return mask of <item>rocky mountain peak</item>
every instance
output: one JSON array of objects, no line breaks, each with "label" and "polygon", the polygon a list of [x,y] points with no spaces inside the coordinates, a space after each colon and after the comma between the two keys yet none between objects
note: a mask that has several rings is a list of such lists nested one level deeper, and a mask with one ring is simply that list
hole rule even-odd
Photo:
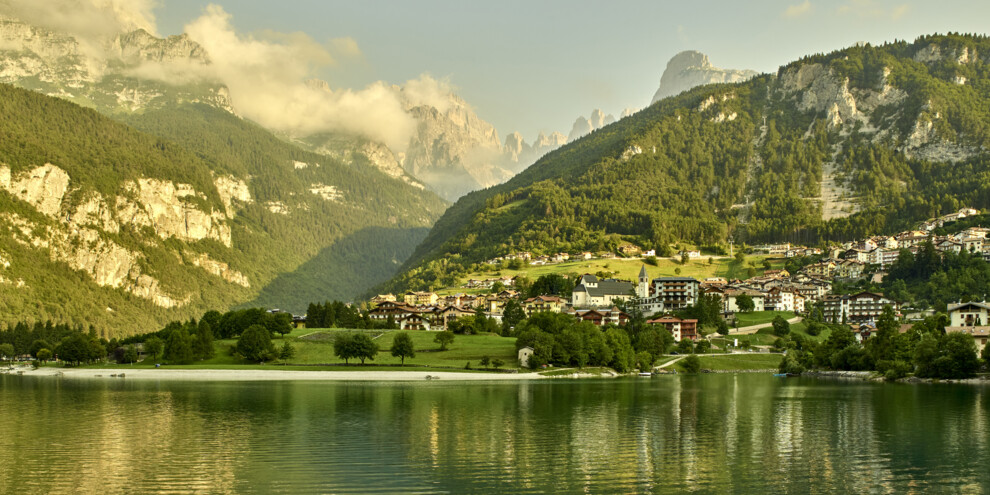
[{"label": "rocky mountain peak", "polygon": [[651,104],[669,96],[673,96],[697,86],[715,83],[731,83],[745,81],[757,75],[756,71],[748,70],[722,69],[714,66],[709,60],[707,55],[696,51],[684,51],[674,56],[668,63],[661,77],[660,85],[653,97]]}]

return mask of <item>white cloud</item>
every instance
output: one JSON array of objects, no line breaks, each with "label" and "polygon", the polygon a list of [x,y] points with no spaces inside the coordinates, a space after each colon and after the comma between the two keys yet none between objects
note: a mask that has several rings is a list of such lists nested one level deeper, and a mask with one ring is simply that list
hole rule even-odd
[{"label": "white cloud", "polygon": [[415,129],[415,120],[405,112],[398,92],[383,83],[375,83],[361,90],[339,89],[306,83],[318,69],[333,65],[336,61],[334,53],[344,57],[361,56],[355,40],[335,40],[326,45],[318,43],[303,33],[279,33],[267,31],[253,35],[242,35],[236,32],[230,22],[231,16],[218,5],[209,5],[201,17],[185,26],[186,33],[209,53],[212,65],[203,69],[203,76],[213,78],[228,86],[233,107],[243,116],[267,127],[296,135],[305,135],[323,132],[344,132],[355,133],[383,143],[396,150],[404,150]]},{"label": "white cloud", "polygon": [[0,10],[28,23],[56,31],[66,33],[89,40],[100,37],[111,37],[121,32],[144,29],[153,35],[157,33],[156,21],[153,11],[157,3],[153,0],[0,0]]},{"label": "white cloud", "polygon": [[812,11],[812,6],[810,0],[805,0],[803,3],[795,5],[788,6],[785,10],[782,15],[785,18],[797,18],[802,17],[808,14]]}]

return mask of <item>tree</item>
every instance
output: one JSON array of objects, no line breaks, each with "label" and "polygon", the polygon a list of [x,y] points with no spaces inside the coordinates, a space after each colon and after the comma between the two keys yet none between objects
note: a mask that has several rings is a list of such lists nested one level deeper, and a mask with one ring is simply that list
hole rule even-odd
[{"label": "tree", "polygon": [[171,364],[187,364],[193,361],[194,355],[189,335],[182,326],[173,330],[166,339],[164,349],[164,358]]},{"label": "tree", "polygon": [[493,294],[497,294],[503,291],[505,288],[504,284],[500,281],[495,281],[492,285],[490,292]]},{"label": "tree", "polygon": [[693,353],[694,349],[693,342],[687,338],[682,338],[678,343],[676,347],[677,352],[683,354],[688,354]]},{"label": "tree", "polygon": [[790,351],[783,357],[777,371],[781,373],[793,374],[798,375],[804,372],[805,368],[800,363],[797,355],[801,351]]},{"label": "tree", "polygon": [[236,352],[248,361],[261,363],[266,361],[270,361],[276,358],[277,353],[271,339],[271,332],[265,327],[259,324],[255,324],[247,328],[241,335],[236,344]]},{"label": "tree", "polygon": [[526,318],[526,314],[518,300],[514,299],[510,299],[505,305],[503,311],[502,326],[503,324],[503,335],[508,335],[515,326]]},{"label": "tree", "polygon": [[751,312],[755,310],[755,303],[753,299],[750,295],[746,294],[741,294],[736,297],[736,305],[740,312],[746,313]]},{"label": "tree", "polygon": [[360,359],[362,364],[364,364],[366,359],[369,359],[373,361],[379,350],[378,346],[371,338],[368,334],[362,332],[354,335],[351,340],[351,345],[353,345],[354,352],[354,356]]},{"label": "tree", "polygon": [[773,334],[778,337],[784,337],[790,334],[790,325],[781,315],[777,315],[772,322]]},{"label": "tree", "polygon": [[686,251],[681,253],[680,262],[682,265],[686,265],[690,260],[690,257],[688,253]]},{"label": "tree", "polygon": [[37,353],[42,349],[51,349],[52,345],[44,340],[39,339],[34,341],[31,345],[29,353],[34,357],[37,358]]},{"label": "tree", "polygon": [[52,357],[52,351],[46,348],[47,349],[40,349],[35,357],[40,361],[45,362],[50,360]]},{"label": "tree", "polygon": [[655,361],[653,357],[650,353],[645,351],[642,351],[636,354],[636,358],[637,368],[642,371],[648,370],[652,369],[653,364]]},{"label": "tree", "polygon": [[443,331],[436,334],[434,338],[434,342],[440,344],[440,351],[446,351],[448,346],[454,342],[454,333],[450,331]]},{"label": "tree", "polygon": [[194,347],[193,351],[196,358],[203,360],[212,358],[215,354],[214,343],[214,338],[212,330],[209,324],[206,320],[201,320],[197,328],[194,343]]},{"label": "tree", "polygon": [[144,350],[146,354],[152,358],[152,360],[158,360],[161,356],[164,349],[164,342],[160,338],[156,337],[151,337],[146,339],[144,343]]},{"label": "tree", "polygon": [[496,370],[504,365],[504,361],[503,360],[499,358],[496,358],[491,362],[492,368],[493,366]]},{"label": "tree", "polygon": [[983,359],[985,367],[990,368],[990,345],[985,345],[982,350],[981,354],[981,358]]},{"label": "tree", "polygon": [[698,354],[706,354],[710,352],[711,348],[711,342],[706,339],[701,339],[696,345],[695,352]]},{"label": "tree", "polygon": [[283,345],[279,353],[279,358],[283,360],[288,360],[295,356],[295,349],[289,341],[284,341]]},{"label": "tree", "polygon": [[264,319],[263,317],[265,327],[273,334],[276,333],[283,337],[292,332],[292,315],[288,313],[278,312],[276,313],[266,313]]},{"label": "tree", "polygon": [[701,368],[701,361],[697,356],[692,354],[683,360],[682,366],[685,372],[689,373],[694,374],[699,372]]},{"label": "tree", "polygon": [[348,360],[356,356],[354,353],[354,346],[352,345],[353,335],[343,333],[336,336],[333,346],[335,355],[345,361],[345,364],[348,364]]},{"label": "tree", "polygon": [[541,295],[554,295],[569,298],[573,290],[574,284],[572,280],[560,274],[549,274],[540,276],[529,288],[528,297],[535,297]]},{"label": "tree", "polygon": [[15,355],[15,351],[13,345],[9,343],[0,344],[0,357],[4,360],[12,360]]},{"label": "tree", "polygon": [[413,341],[410,335],[404,332],[402,332],[395,335],[390,351],[393,357],[400,357],[401,362],[404,366],[404,359],[407,357],[411,358],[415,357],[415,351]]},{"label": "tree", "polygon": [[483,368],[487,368],[491,363],[491,359],[488,355],[484,355],[480,360],[479,363]]},{"label": "tree", "polygon": [[745,256],[741,250],[735,253],[734,258],[737,263],[741,264],[744,262]]},{"label": "tree", "polygon": [[132,344],[125,347],[123,354],[120,360],[121,363],[130,364],[138,361],[138,353],[136,347]]}]

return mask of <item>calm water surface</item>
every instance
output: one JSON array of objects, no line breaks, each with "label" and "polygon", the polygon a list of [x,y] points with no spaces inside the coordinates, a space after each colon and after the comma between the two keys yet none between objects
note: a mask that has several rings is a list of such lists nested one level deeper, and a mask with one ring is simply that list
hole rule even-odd
[{"label": "calm water surface", "polygon": [[385,384],[288,382],[242,383],[196,383],[113,380],[86,381],[0,376],[0,493],[539,493],[554,492],[627,493],[691,491],[753,493],[985,493],[990,491],[990,388],[961,385],[870,384],[741,374],[640,379],[522,383],[413,383]]}]

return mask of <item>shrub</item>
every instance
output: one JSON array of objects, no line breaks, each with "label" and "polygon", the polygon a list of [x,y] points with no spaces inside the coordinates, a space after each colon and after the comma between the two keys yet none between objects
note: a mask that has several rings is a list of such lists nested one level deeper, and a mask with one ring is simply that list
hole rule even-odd
[{"label": "shrub", "polygon": [[682,365],[685,371],[685,372],[694,374],[699,372],[701,368],[701,361],[697,356],[692,354],[683,360]]}]

